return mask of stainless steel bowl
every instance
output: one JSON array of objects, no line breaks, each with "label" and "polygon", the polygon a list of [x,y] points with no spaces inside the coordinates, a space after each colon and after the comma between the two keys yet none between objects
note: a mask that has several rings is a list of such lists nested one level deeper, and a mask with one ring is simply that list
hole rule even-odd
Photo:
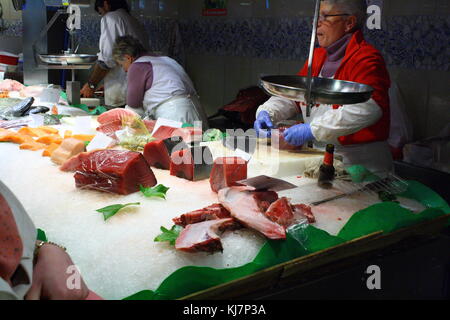
[{"label": "stainless steel bowl", "polygon": [[41,61],[47,64],[60,65],[88,65],[93,64],[97,61],[98,57],[97,55],[81,54],[58,54],[54,55],[42,54],[38,54]]},{"label": "stainless steel bowl", "polygon": [[[352,104],[365,102],[370,99],[373,92],[373,88],[367,85],[354,82],[339,80],[315,77],[312,80],[312,86],[311,95],[312,99],[315,103],[328,104]],[[304,97],[307,90],[307,77],[288,75],[277,75],[275,76],[266,76],[261,78],[261,86],[271,95],[281,97],[296,101],[301,101],[305,99]]]}]

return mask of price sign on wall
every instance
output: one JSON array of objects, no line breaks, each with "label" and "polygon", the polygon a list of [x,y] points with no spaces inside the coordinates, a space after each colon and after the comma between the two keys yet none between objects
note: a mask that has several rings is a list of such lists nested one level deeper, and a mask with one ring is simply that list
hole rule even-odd
[{"label": "price sign on wall", "polygon": [[204,0],[204,4],[203,13],[202,11],[203,16],[225,16],[227,13],[227,0]]}]

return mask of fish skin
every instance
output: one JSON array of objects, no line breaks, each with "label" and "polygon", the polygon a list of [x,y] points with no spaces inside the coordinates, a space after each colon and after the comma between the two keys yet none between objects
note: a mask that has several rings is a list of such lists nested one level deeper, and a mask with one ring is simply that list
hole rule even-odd
[{"label": "fish skin", "polygon": [[286,232],[284,227],[276,223],[271,221],[265,216],[252,193],[253,188],[245,186],[242,187],[233,187],[221,189],[218,193],[219,202],[231,213],[231,216],[238,220],[240,223],[261,233],[270,239],[286,239]]}]

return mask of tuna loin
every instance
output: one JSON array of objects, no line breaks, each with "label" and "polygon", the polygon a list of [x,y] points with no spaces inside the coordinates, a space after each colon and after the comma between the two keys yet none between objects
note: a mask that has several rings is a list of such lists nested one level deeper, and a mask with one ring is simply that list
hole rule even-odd
[{"label": "tuna loin", "polygon": [[161,169],[170,170],[170,165],[171,159],[170,157],[175,148],[179,150],[188,148],[187,146],[180,137],[175,137],[162,140],[158,140],[150,142],[145,145],[143,154],[145,158],[149,165],[157,168]]},{"label": "tuna loin", "polygon": [[[282,226],[268,219],[264,214],[256,197],[252,193],[250,187],[232,187],[221,189],[218,194],[219,201],[225,208],[229,210],[232,216],[244,225],[257,231],[258,231],[270,239],[285,239],[286,235],[285,228]],[[261,199],[261,191],[259,196]]]},{"label": "tuna loin", "polygon": [[223,251],[222,243],[218,234],[227,230],[232,230],[240,226],[233,218],[224,218],[226,219],[211,220],[193,224],[189,224],[186,228],[182,230],[175,244],[175,249],[187,252],[197,252],[201,251],[208,252]]},{"label": "tuna loin", "polygon": [[187,225],[201,222],[209,220],[221,219],[226,218],[231,218],[230,212],[221,205],[217,203],[201,209],[196,210],[183,214],[176,218],[172,219],[175,224],[185,227]]},{"label": "tuna loin", "polygon": [[239,157],[218,157],[214,162],[210,176],[210,182],[211,188],[214,192],[218,192],[221,189],[227,187],[235,186],[236,181],[242,180],[247,178],[247,162],[243,159]]},{"label": "tuna loin", "polygon": [[212,167],[213,159],[211,152],[207,146],[202,146],[195,144],[186,149],[175,151],[171,154],[170,175],[193,181],[209,179]]},{"label": "tuna loin", "polygon": [[157,182],[154,174],[141,153],[128,151],[114,150],[99,150],[95,151],[82,153],[77,156],[70,159],[59,168],[63,171],[75,171],[75,180],[77,188],[91,189],[125,195],[139,191],[139,186],[148,187],[156,186]]}]

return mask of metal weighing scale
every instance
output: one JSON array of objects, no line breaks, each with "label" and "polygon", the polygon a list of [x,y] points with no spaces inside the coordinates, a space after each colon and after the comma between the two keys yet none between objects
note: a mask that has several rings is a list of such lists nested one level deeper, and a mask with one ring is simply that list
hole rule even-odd
[{"label": "metal weighing scale", "polygon": [[[79,44],[75,46],[75,29],[81,29],[81,16],[80,7],[85,7],[90,5],[90,0],[72,0],[65,4],[61,1],[49,0],[45,0],[45,5],[59,5],[63,7],[56,12],[45,28],[41,31],[40,35],[33,44],[33,52],[36,63],[39,69],[66,70],[71,70],[72,77],[71,81],[66,81],[66,88],[68,103],[71,105],[77,105],[81,103],[80,92],[80,83],[75,80],[75,70],[90,69],[93,64],[95,64],[98,58],[97,55],[81,54],[77,54]],[[60,54],[42,54],[36,51],[37,44],[41,39],[45,37],[50,29],[61,14],[69,14],[67,21],[67,28],[69,32],[71,43],[71,47],[66,51]],[[64,8],[68,4],[70,5],[66,8]]]},{"label": "metal weighing scale", "polygon": [[281,75],[271,76],[266,76],[261,78],[261,85],[270,95],[281,97],[291,100],[298,101],[305,100],[307,104],[306,116],[310,117],[311,108],[315,103],[326,104],[352,104],[361,103],[369,100],[373,92],[373,88],[367,85],[359,83],[318,77],[312,77],[312,66],[317,30],[317,26],[320,8],[320,0],[316,0],[315,10],[308,63],[308,73],[307,77],[297,76],[292,75],[286,76]]}]

